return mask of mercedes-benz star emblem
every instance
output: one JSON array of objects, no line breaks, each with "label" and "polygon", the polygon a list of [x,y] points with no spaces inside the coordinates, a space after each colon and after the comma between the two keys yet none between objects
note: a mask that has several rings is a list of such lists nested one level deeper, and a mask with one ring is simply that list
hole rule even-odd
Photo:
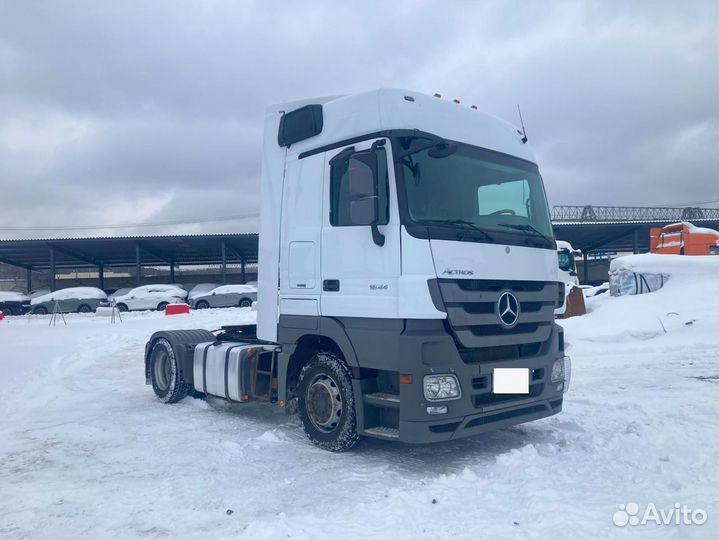
[{"label": "mercedes-benz star emblem", "polygon": [[512,328],[517,324],[519,313],[519,303],[516,297],[510,291],[505,291],[500,296],[497,305],[497,313],[502,324],[507,328]]}]

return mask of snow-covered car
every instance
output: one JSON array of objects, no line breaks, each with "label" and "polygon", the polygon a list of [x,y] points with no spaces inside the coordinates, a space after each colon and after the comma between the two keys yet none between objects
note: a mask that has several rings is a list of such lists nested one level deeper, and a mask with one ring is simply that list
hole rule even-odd
[{"label": "snow-covered car", "polygon": [[119,311],[142,310],[164,310],[168,304],[183,303],[187,297],[188,293],[178,285],[162,284],[154,284],[137,287],[132,289],[126,294],[114,297],[114,302]]},{"label": "snow-covered car", "polygon": [[131,291],[133,287],[126,287],[124,288],[120,288],[116,290],[110,294],[108,294],[107,301],[111,303],[114,302],[114,301],[116,297],[125,295]]},{"label": "snow-covered car", "polygon": [[27,312],[30,307],[30,298],[26,295],[22,293],[7,291],[0,291],[0,310],[6,315],[21,315]]},{"label": "snow-covered car", "polygon": [[199,309],[204,309],[212,307],[250,307],[257,298],[257,290],[255,286],[249,285],[222,285],[206,293],[190,298],[189,303],[192,308]]},{"label": "snow-covered car", "polygon": [[190,289],[188,296],[188,301],[193,298],[200,295],[210,292],[221,285],[218,283],[199,283]]},{"label": "snow-covered car", "polygon": [[33,314],[46,314],[56,311],[64,313],[76,312],[81,313],[89,313],[94,312],[101,303],[106,300],[107,296],[105,292],[97,288],[91,287],[72,287],[59,290],[43,295],[37,296],[31,299],[31,310]]},{"label": "snow-covered car", "polygon": [[31,290],[28,294],[29,298],[32,299],[39,296],[45,295],[50,293],[52,291],[48,288],[39,288],[41,289],[37,289]]}]

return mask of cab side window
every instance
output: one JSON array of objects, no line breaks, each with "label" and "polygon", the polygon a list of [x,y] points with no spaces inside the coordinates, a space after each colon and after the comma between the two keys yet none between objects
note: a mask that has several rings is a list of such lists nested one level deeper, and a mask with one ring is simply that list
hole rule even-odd
[{"label": "cab side window", "polygon": [[[348,162],[346,162],[331,167],[330,182],[330,225],[335,226],[354,226],[350,219],[350,202]],[[382,148],[376,149],[378,165],[378,225],[386,225],[389,221],[388,171],[386,151]]]}]

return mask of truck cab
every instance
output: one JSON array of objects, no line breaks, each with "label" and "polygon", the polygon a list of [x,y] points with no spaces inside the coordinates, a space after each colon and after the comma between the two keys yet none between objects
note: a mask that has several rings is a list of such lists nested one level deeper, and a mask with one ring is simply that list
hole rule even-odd
[{"label": "truck cab", "polygon": [[[542,180],[534,157],[521,132],[501,119],[437,98],[403,90],[383,89],[355,95],[323,98],[279,105],[266,111],[261,194],[257,327],[233,327],[219,334],[158,332],[146,348],[146,376],[161,399],[169,393],[158,387],[154,371],[178,374],[164,386],[185,385],[180,394],[206,395],[209,381],[214,395],[240,401],[254,400],[253,388],[262,388],[257,397],[299,412],[309,438],[324,449],[343,450],[355,444],[360,435],[419,444],[465,437],[559,413],[569,381],[570,361],[565,355],[562,329],[554,321],[554,310],[561,304],[565,287],[557,278],[557,254]],[[227,342],[250,350],[231,362]],[[155,367],[164,361],[177,367]]]}]

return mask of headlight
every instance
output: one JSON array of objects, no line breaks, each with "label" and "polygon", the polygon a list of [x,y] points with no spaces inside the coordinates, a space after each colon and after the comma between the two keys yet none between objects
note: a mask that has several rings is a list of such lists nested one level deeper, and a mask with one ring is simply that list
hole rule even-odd
[{"label": "headlight", "polygon": [[430,401],[437,401],[457,399],[461,397],[461,392],[458,380],[455,375],[446,374],[444,375],[428,375],[424,377],[423,384],[423,389],[425,398]]},{"label": "headlight", "polygon": [[571,377],[571,360],[569,356],[565,356],[557,360],[553,364],[551,374],[551,383],[557,383],[564,382],[563,388],[563,392],[566,393],[568,389]]}]

